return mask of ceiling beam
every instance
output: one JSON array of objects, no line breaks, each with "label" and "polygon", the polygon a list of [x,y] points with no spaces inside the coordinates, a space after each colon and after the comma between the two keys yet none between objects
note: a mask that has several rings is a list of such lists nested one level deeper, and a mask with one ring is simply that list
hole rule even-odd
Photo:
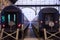
[{"label": "ceiling beam", "polygon": [[22,7],[40,7],[51,6],[58,6],[56,7],[60,6],[60,5],[17,5],[15,6]]}]

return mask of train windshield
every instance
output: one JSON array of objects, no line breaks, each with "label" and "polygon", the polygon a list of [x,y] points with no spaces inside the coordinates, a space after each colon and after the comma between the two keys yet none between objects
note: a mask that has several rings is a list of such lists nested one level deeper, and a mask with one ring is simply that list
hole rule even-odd
[{"label": "train windshield", "polygon": [[6,15],[6,19],[9,26],[10,25],[11,26],[16,24],[16,14],[12,12],[8,12]]},{"label": "train windshield", "polygon": [[13,21],[15,22],[16,20],[16,15],[14,14],[12,18],[14,19],[11,19],[11,15],[9,13],[8,15],[8,22]]},{"label": "train windshield", "polygon": [[8,14],[8,24],[12,26],[13,25],[15,25],[16,21],[16,14]]}]

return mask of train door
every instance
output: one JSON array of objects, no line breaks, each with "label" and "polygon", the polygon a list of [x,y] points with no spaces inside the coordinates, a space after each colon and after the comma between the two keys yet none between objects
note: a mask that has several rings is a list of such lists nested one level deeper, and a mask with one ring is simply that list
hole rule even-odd
[{"label": "train door", "polygon": [[[6,11],[4,15],[2,17],[2,22],[4,22],[3,27],[5,24],[6,30],[7,32],[10,28],[10,31],[16,29],[17,25],[17,13],[15,12],[8,12]],[[8,29],[8,30],[7,31],[7,29]]]},{"label": "train door", "polygon": [[54,18],[52,13],[46,13],[44,14],[45,26],[43,26],[47,29],[50,29],[50,26],[52,31],[52,27],[54,26]]}]

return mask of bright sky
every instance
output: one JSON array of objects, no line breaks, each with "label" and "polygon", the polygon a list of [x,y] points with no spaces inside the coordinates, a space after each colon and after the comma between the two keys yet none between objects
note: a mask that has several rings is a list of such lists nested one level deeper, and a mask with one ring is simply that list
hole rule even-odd
[{"label": "bright sky", "polygon": [[24,8],[23,10],[22,8],[22,11],[29,21],[32,21],[35,17],[35,11],[32,9],[28,8]]}]

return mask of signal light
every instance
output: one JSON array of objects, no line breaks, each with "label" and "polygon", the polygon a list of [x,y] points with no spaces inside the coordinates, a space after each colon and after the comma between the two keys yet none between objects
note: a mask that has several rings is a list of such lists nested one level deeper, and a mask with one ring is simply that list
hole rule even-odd
[{"label": "signal light", "polygon": [[3,29],[5,27],[4,23],[3,25]]},{"label": "signal light", "polygon": [[21,25],[22,24],[18,24],[19,29]]}]

